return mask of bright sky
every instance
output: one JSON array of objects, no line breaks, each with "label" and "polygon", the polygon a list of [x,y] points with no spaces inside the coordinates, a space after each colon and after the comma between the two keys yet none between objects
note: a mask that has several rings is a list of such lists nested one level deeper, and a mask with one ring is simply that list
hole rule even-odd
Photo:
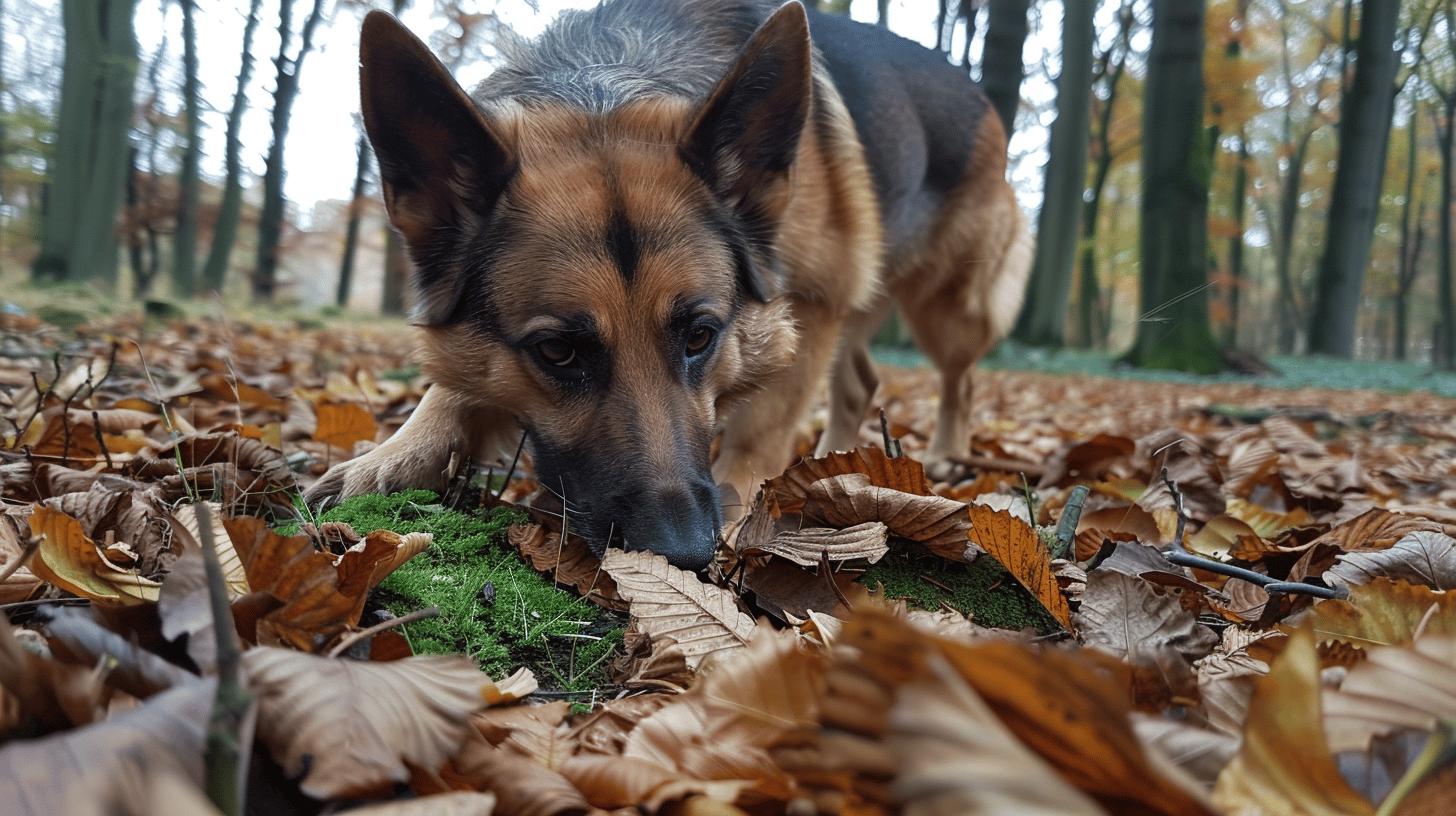
[{"label": "bright sky", "polygon": [[[286,150],[286,194],[304,215],[315,201],[347,198],[354,171],[357,110],[357,45],[362,3],[326,3],[327,15],[315,35],[315,49],[306,59]],[[221,177],[224,127],[238,72],[247,0],[200,0],[198,7],[199,68],[204,102],[204,173]],[[277,0],[265,0],[253,48],[256,59],[243,133],[244,163],[259,178],[270,138],[269,120],[274,76],[272,57],[277,52]],[[181,12],[175,3],[144,0],[138,4],[136,27],[144,62],[154,55],[165,35],[170,62],[181,63]],[[493,10],[518,33],[534,37],[564,9],[592,6],[597,0],[480,0],[476,5],[483,10]],[[892,30],[928,45],[936,11],[936,0],[891,0],[890,21]],[[425,40],[442,26],[442,20],[433,16],[434,0],[414,0],[401,19]],[[1013,172],[1023,196],[1039,197],[1040,172],[1036,162],[1021,162]],[[1034,127],[1013,142],[1012,154],[1039,152],[1046,131]],[[467,89],[491,72],[488,63],[464,66],[457,77]],[[852,8],[855,19],[874,21],[875,0],[856,0]],[[1046,35],[1028,41],[1027,66],[1042,58]],[[1051,98],[1051,87],[1031,80],[1022,93],[1035,98]],[[300,26],[312,4],[311,0],[294,0],[295,27]],[[1055,47],[1056,15],[1046,15],[1046,26],[1052,30],[1051,45]],[[386,0],[370,5],[386,6]]]}]

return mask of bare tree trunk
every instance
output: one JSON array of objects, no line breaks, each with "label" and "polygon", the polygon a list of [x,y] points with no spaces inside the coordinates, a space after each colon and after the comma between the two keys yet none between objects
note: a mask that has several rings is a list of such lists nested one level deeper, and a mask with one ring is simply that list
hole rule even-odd
[{"label": "bare tree trunk", "polygon": [[1278,284],[1278,297],[1281,314],[1276,342],[1279,353],[1287,355],[1295,352],[1298,328],[1302,321],[1291,265],[1295,233],[1299,210],[1299,200],[1308,141],[1307,137],[1298,142],[1289,159],[1289,165],[1279,201],[1279,229],[1276,238],[1276,276]]},{"label": "bare tree trunk", "polygon": [[1153,0],[1153,19],[1144,104],[1143,183],[1140,227],[1142,315],[1128,360],[1137,366],[1209,373],[1223,369],[1223,363],[1210,329],[1207,305],[1207,212],[1210,168],[1206,160],[1203,96],[1204,4],[1175,0]]},{"label": "bare tree trunk", "polygon": [[381,309],[385,315],[403,315],[406,310],[405,296],[410,267],[402,242],[396,232],[390,228],[386,235],[383,289]]},{"label": "bare tree trunk", "polygon": [[196,0],[179,0],[183,13],[184,82],[183,88],[184,141],[179,182],[179,198],[173,247],[172,288],[174,296],[188,298],[193,297],[196,281],[196,253],[198,208],[199,204],[200,112],[195,15]]},{"label": "bare tree trunk", "polygon": [[1456,371],[1456,299],[1453,295],[1452,243],[1453,187],[1452,169],[1453,128],[1456,124],[1456,92],[1443,99],[1443,125],[1438,132],[1438,142],[1440,149],[1440,179],[1438,295],[1439,326],[1432,360],[1437,368]]},{"label": "bare tree trunk", "polygon": [[1084,211],[1088,132],[1094,40],[1092,3],[1066,5],[1063,12],[1062,70],[1057,82],[1057,117],[1052,126],[1043,200],[1038,222],[1036,255],[1028,287],[1027,301],[1014,332],[1017,339],[1029,344],[1054,347],[1063,345],[1069,297],[1077,254],[1079,215]]},{"label": "bare tree trunk", "polygon": [[935,19],[935,48],[947,52],[950,50],[946,43],[945,30],[949,9],[949,0],[937,0],[938,4],[937,9],[937,15]]},{"label": "bare tree trunk", "polygon": [[371,152],[367,137],[362,131],[357,142],[357,155],[356,170],[349,207],[349,213],[346,230],[345,241],[336,296],[336,306],[345,307],[349,300],[356,255],[361,215],[365,199],[365,189],[367,181],[367,170],[371,160]]},{"label": "bare tree trunk", "polygon": [[220,292],[224,288],[232,249],[235,241],[242,208],[240,127],[248,102],[246,91],[253,69],[252,42],[259,21],[261,0],[251,0],[242,43],[242,60],[232,104],[227,120],[225,143],[225,175],[222,198],[210,248],[203,272],[203,282],[207,290]]},{"label": "bare tree trunk", "polygon": [[283,186],[285,175],[284,152],[291,116],[291,109],[298,93],[301,68],[312,46],[313,35],[322,15],[324,0],[316,0],[302,28],[301,43],[297,56],[288,57],[288,47],[291,37],[291,12],[293,0],[282,0],[280,8],[280,47],[275,62],[277,67],[272,118],[272,142],[266,160],[262,210],[260,216],[257,264],[252,283],[253,300],[260,302],[273,301],[277,287],[278,251],[281,244],[285,205]]},{"label": "bare tree trunk", "polygon": [[1008,138],[1014,130],[1016,113],[1019,107],[1020,89],[1024,73],[1023,52],[1028,31],[1027,13],[1030,0],[997,0],[990,4],[987,30],[982,59],[982,87],[1000,117]]},{"label": "bare tree trunk", "polygon": [[1339,152],[1326,227],[1325,241],[1309,324],[1309,350],[1313,353],[1349,358],[1354,356],[1365,269],[1368,265],[1381,192],[1398,59],[1393,47],[1400,4],[1395,0],[1382,3],[1362,3],[1353,80],[1342,98],[1339,125]]},{"label": "bare tree trunk", "polygon": [[1241,292],[1243,284],[1245,215],[1248,180],[1248,165],[1250,158],[1246,129],[1241,128],[1238,133],[1239,145],[1236,157],[1234,188],[1231,194],[1231,214],[1234,225],[1234,234],[1229,238],[1228,261],[1229,289],[1227,296],[1228,322],[1224,339],[1224,346],[1233,347],[1238,345],[1238,333]]},{"label": "bare tree trunk", "polygon": [[883,28],[889,28],[888,18],[889,0],[878,0],[877,9],[877,25]]}]

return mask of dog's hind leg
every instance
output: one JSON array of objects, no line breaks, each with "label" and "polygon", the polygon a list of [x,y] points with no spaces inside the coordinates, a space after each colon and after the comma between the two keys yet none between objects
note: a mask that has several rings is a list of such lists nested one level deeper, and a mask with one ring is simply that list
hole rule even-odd
[{"label": "dog's hind leg", "polygon": [[924,462],[932,477],[944,477],[954,471],[953,460],[970,454],[974,364],[1009,330],[1020,308],[1030,264],[1032,247],[1023,215],[1008,184],[1000,177],[964,187],[959,209],[949,214],[924,262],[891,285],[916,342],[941,373],[941,394],[937,422]]},{"label": "dog's hind leg", "polygon": [[883,296],[870,309],[853,315],[848,319],[840,348],[830,375],[828,418],[825,430],[816,448],[816,456],[825,456],[829,451],[851,449],[859,445],[859,433],[867,410],[879,386],[879,378],[869,353],[869,344],[895,304],[889,297]]}]

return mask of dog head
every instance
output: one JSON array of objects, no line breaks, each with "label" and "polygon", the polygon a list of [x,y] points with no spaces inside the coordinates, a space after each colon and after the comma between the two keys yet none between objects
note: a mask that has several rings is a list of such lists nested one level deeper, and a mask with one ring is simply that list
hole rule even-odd
[{"label": "dog head", "polygon": [[425,372],[438,383],[514,415],[527,431],[540,484],[562,496],[572,527],[600,550],[613,542],[660,553],[680,567],[701,568],[711,559],[722,520],[708,452],[724,407],[746,395],[767,372],[789,362],[795,331],[783,301],[772,245],[789,196],[789,173],[811,105],[811,51],[803,8],[792,2],[764,22],[706,100],[648,97],[595,113],[565,104],[495,100],[482,111],[422,44],[390,16],[376,12],[366,18],[360,50],[364,123],[378,159],[388,218],[410,248],[416,296],[413,320],[425,330]]}]

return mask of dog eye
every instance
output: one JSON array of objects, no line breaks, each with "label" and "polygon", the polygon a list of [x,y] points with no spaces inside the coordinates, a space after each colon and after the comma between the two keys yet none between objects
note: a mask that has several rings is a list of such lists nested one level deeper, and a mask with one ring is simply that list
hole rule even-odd
[{"label": "dog eye", "polygon": [[700,326],[693,329],[688,335],[686,341],[686,351],[691,356],[697,356],[707,350],[716,336],[715,330],[707,326]]},{"label": "dog eye", "polygon": [[562,338],[549,338],[538,343],[536,349],[541,358],[551,365],[561,367],[568,367],[574,365],[577,361],[577,355],[576,350],[572,343]]}]

